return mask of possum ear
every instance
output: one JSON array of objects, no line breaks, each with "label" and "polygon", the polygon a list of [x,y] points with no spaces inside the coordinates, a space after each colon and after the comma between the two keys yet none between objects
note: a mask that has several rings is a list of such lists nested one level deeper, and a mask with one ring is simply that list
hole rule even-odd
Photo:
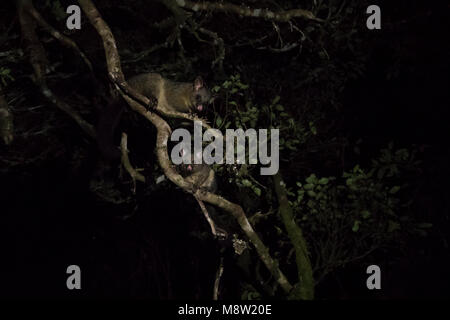
[{"label": "possum ear", "polygon": [[194,91],[198,91],[202,88],[204,87],[204,82],[201,76],[197,76],[195,80],[194,81]]}]

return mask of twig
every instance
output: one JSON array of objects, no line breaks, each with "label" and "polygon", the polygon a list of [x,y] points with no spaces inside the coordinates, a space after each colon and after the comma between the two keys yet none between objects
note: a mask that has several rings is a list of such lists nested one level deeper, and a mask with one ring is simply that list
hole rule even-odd
[{"label": "twig", "polygon": [[28,1],[17,1],[19,18],[23,39],[24,37],[25,47],[34,71],[34,81],[38,86],[42,94],[52,103],[67,114],[78,123],[79,126],[91,137],[95,139],[96,135],[93,126],[86,121],[69,105],[57,97],[48,86],[46,82],[45,76],[48,63],[42,43],[38,39],[33,21],[31,18],[29,6],[32,6],[32,2],[28,0]]},{"label": "twig", "polygon": [[219,71],[223,73],[223,62],[225,58],[225,50],[224,41],[217,33],[204,28],[199,28],[198,31],[214,39],[213,43],[213,46],[217,46],[219,52],[216,58],[212,63],[211,67],[214,68],[215,65],[218,64]]},{"label": "twig", "polygon": [[29,13],[38,23],[45,30],[64,45],[67,47],[71,48],[76,52],[77,52],[88,67],[91,72],[93,72],[93,68],[91,63],[84,53],[80,49],[76,43],[68,37],[61,33],[49,24],[41,15],[35,8],[31,2],[26,8]]},{"label": "twig", "polygon": [[14,134],[13,115],[8,105],[4,96],[0,92],[0,137],[4,141],[5,145],[7,145],[11,144],[14,139]]},{"label": "twig", "polygon": [[198,203],[206,219],[210,226],[211,230],[212,233],[214,237],[217,237],[217,233],[215,224],[211,217],[210,216],[203,202],[199,198],[195,193],[194,196],[194,197]]},{"label": "twig", "polygon": [[135,193],[136,187],[136,180],[145,183],[145,177],[139,173],[138,173],[136,169],[134,169],[130,162],[128,155],[127,142],[127,134],[124,132],[122,132],[121,145],[122,160],[122,164],[127,172],[129,173],[132,179],[133,183],[133,189]]}]

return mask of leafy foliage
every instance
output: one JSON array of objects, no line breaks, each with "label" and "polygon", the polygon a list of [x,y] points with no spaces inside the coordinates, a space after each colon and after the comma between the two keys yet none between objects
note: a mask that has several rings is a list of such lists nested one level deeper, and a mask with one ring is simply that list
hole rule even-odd
[{"label": "leafy foliage", "polygon": [[424,234],[424,229],[429,228],[431,224],[414,222],[412,218],[405,214],[405,206],[409,205],[402,199],[402,193],[409,189],[406,183],[398,183],[404,179],[404,174],[413,170],[421,163],[415,159],[414,153],[404,149],[394,150],[392,142],[387,149],[382,149],[379,157],[372,160],[371,166],[366,168],[356,165],[350,170],[344,172],[341,177],[318,177],[313,173],[302,182],[297,182],[296,187],[290,191],[291,203],[296,215],[296,220],[302,227],[310,244],[315,262],[314,266],[318,282],[333,269],[363,258],[376,250],[391,247],[402,247],[405,234],[414,233]]},{"label": "leafy foliage", "polygon": [[11,69],[3,67],[0,66],[0,88],[5,87],[7,86],[8,82],[10,82],[14,80],[13,76],[11,74]]}]

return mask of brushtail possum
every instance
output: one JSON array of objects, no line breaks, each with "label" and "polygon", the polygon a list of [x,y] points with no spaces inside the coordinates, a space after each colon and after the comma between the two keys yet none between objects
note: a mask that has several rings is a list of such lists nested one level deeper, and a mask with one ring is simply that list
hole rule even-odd
[{"label": "brushtail possum", "polygon": [[195,189],[202,189],[209,192],[215,193],[217,190],[217,184],[214,171],[210,166],[204,163],[200,164],[194,164],[195,157],[202,157],[202,152],[195,154],[186,154],[187,152],[183,147],[180,152],[181,157],[187,156],[191,163],[187,164],[183,163],[177,166],[179,173],[184,177],[186,182],[193,184]]},{"label": "brushtail possum", "polygon": [[215,176],[214,170],[210,166],[206,164],[181,164],[181,174],[185,177],[185,181],[194,185],[194,188],[198,189],[202,189],[209,192],[214,193],[217,191],[217,182]]},{"label": "brushtail possum", "polygon": [[[214,171],[209,165],[202,163],[204,164],[181,164],[179,167],[180,174],[184,177],[186,182],[193,184],[195,189],[199,189],[213,193],[216,193],[218,188],[216,179]],[[228,238],[228,233],[223,229],[217,226],[214,220],[217,220],[218,216],[216,211],[214,207],[210,205],[205,204],[206,209],[209,215],[213,220],[214,227],[219,240],[224,240]]]},{"label": "brushtail possum", "polygon": [[[129,79],[128,84],[141,94],[149,98],[155,97],[158,101],[157,110],[166,111],[174,111],[184,113],[196,113],[203,112],[211,98],[211,93],[206,87],[203,79],[199,76],[192,82],[176,82],[163,78],[160,74],[154,73],[147,73],[135,76]],[[103,156],[107,159],[114,160],[120,158],[120,153],[117,147],[114,146],[114,133],[126,104],[121,97],[113,101],[100,116],[97,128],[98,145]]]},{"label": "brushtail possum", "polygon": [[157,110],[178,111],[178,112],[187,113],[202,112],[211,98],[211,93],[205,86],[203,79],[199,76],[195,79],[193,83],[185,82],[176,82],[163,78],[160,74],[154,73],[148,73],[135,76],[128,81],[129,85],[145,96],[155,97],[158,101]]}]

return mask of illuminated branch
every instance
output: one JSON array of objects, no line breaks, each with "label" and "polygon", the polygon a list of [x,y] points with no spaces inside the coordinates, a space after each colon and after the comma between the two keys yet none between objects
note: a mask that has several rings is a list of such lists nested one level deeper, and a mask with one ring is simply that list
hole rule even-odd
[{"label": "illuminated branch", "polygon": [[146,181],[144,176],[139,173],[138,170],[134,169],[130,161],[128,156],[127,139],[127,135],[126,133],[122,133],[121,143],[122,163],[125,169],[130,175],[132,179],[133,183],[133,189],[135,192],[136,186],[136,180],[141,182],[145,182]]},{"label": "illuminated branch", "polygon": [[214,285],[213,296],[213,300],[218,300],[219,291],[220,281],[221,278],[224,270],[223,261],[223,257],[221,257],[219,266],[217,271]]},{"label": "illuminated branch", "polygon": [[194,196],[198,203],[200,207],[203,214],[204,214],[205,218],[209,224],[211,229],[211,232],[215,238],[217,235],[216,227],[214,222],[210,216],[209,213],[204,204],[197,196]]},{"label": "illuminated branch", "polygon": [[[171,130],[167,123],[159,116],[155,113],[148,110],[141,104],[135,101],[142,101],[144,105],[149,106],[151,101],[144,96],[137,94],[135,97],[133,90],[126,91],[134,96],[132,98],[120,90],[121,94],[128,103],[132,109],[140,114],[150,121],[157,128],[157,136],[156,147],[158,161],[164,173],[171,181],[184,190],[193,194],[198,199],[216,206],[232,214],[237,220],[240,226],[243,231],[254,245],[259,256],[280,286],[287,294],[292,290],[292,286],[286,278],[279,268],[278,263],[270,256],[268,248],[263,243],[250,224],[241,206],[231,202],[222,197],[215,194],[198,190],[194,191],[194,186],[190,183],[186,182],[182,176],[175,170],[175,166],[170,162],[167,147],[168,140]],[[116,85],[116,89],[120,89],[119,83],[123,88],[128,88],[121,70],[120,59],[112,32],[106,23],[102,18],[96,8],[90,0],[78,0],[86,16],[102,38],[104,47],[109,75]]]}]

